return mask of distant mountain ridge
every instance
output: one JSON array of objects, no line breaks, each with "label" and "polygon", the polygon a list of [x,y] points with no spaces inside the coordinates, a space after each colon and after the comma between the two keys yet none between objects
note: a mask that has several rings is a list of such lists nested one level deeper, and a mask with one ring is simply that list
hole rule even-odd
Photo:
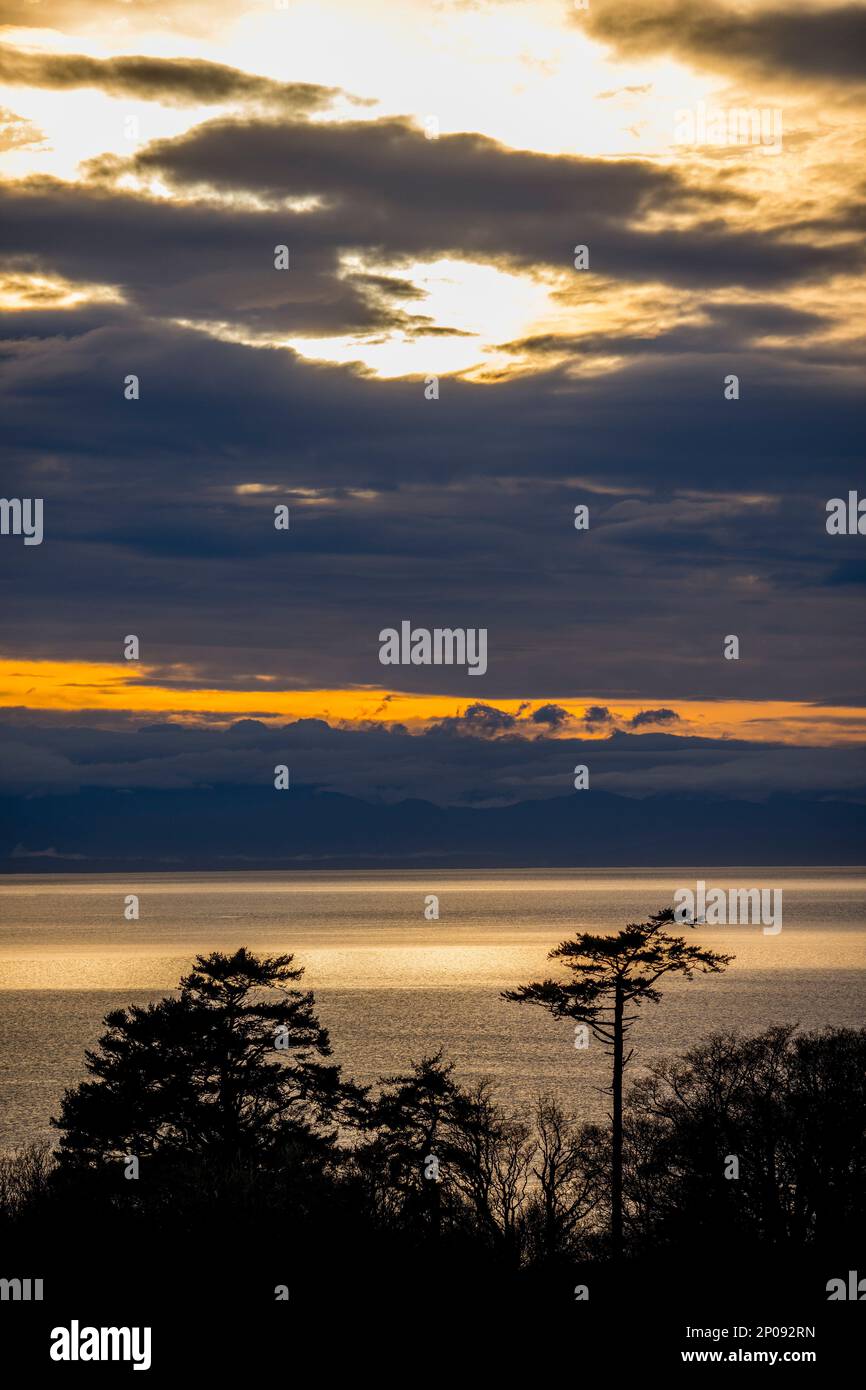
[{"label": "distant mountain ridge", "polygon": [[775,796],[763,803],[667,795],[636,799],[596,790],[493,808],[441,807],[418,798],[383,805],[303,786],[286,790],[218,784],[212,788],[123,790],[88,788],[69,794],[0,797],[0,871],[7,873],[381,868],[650,867],[683,864],[720,865],[852,865],[866,862],[866,806],[860,803]]}]

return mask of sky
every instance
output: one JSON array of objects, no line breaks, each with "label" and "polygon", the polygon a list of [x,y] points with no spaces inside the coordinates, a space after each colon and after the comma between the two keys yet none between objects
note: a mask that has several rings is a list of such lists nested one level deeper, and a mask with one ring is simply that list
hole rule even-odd
[{"label": "sky", "polygon": [[[587,0],[314,0],[2,0],[0,11],[0,393],[4,438],[2,496],[44,500],[43,543],[0,535],[5,605],[0,630],[0,794],[75,793],[85,787],[196,789],[213,782],[258,785],[284,744],[303,783],[374,800],[419,797],[450,805],[495,806],[567,793],[575,763],[592,764],[594,785],[616,794],[865,799],[864,535],[827,533],[827,501],[866,493],[863,459],[863,230],[866,4]],[[380,633],[401,623],[487,631],[487,671],[379,662]],[[127,635],[139,637],[139,660],[123,659]],[[289,528],[275,529],[277,506],[289,507]]]}]

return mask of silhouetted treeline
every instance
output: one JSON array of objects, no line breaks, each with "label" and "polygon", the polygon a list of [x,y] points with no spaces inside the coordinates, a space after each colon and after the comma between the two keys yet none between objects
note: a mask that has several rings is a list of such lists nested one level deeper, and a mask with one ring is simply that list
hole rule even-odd
[{"label": "silhouetted treeline", "polygon": [[[333,1260],[341,1249],[363,1248],[380,1260],[419,1257],[504,1271],[554,1270],[611,1256],[611,1133],[608,1127],[582,1123],[548,1095],[518,1114],[503,1108],[490,1082],[462,1087],[439,1052],[370,1088],[356,1086],[331,1062],[329,1037],[316,1018],[312,994],[292,988],[301,976],[289,957],[262,959],[242,952],[200,958],[175,997],[109,1014],[99,1046],[86,1055],[90,1079],[66,1093],[58,1120],[59,1146],[37,1145],[0,1161],[0,1233],[6,1241],[51,1232],[54,1242],[145,1239],[208,1249],[263,1236],[283,1251],[287,1268],[298,1269],[313,1248]],[[675,1061],[657,1063],[626,1094],[623,1122],[623,1240],[627,1256],[669,1250],[798,1250],[858,1241],[866,1227],[866,1030],[828,1028],[810,1035],[775,1026],[753,1038],[716,1034]]]},{"label": "silhouetted treeline", "polygon": [[777,1026],[749,1039],[730,1034],[712,1036],[678,1060],[658,1063],[631,1090],[626,1119],[627,1189],[631,1247],[699,1244],[722,1248],[748,1244],[793,1247],[848,1242],[852,1250],[860,1246],[866,1223],[866,1030],[830,1028],[798,1035],[793,1026]]}]

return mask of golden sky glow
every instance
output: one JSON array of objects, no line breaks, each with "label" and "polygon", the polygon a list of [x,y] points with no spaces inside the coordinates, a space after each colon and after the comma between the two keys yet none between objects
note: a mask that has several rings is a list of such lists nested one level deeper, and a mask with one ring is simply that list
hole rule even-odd
[{"label": "golden sky glow", "polygon": [[[129,6],[122,20],[84,6],[63,16],[70,29],[0,27],[0,41],[32,53],[78,53],[97,60],[126,55],[207,60],[282,82],[319,83],[365,100],[363,108],[338,95],[328,111],[312,113],[313,122],[408,117],[421,128],[432,119],[440,136],[473,131],[517,150],[615,160],[639,158],[676,169],[690,180],[713,181],[727,194],[723,214],[731,229],[792,225],[818,200],[827,212],[847,196],[860,155],[845,95],[764,76],[746,89],[721,71],[692,68],[681,56],[615,54],[563,0],[475,5],[326,0],[293,0],[287,4],[219,5],[219,21],[203,26],[193,7],[169,3],[164,14]],[[663,326],[694,321],[698,301],[694,295],[604,281],[598,274],[576,286],[565,245],[562,272],[485,266],[457,260],[376,267],[408,279],[421,296],[410,307],[443,336],[412,336],[397,328],[332,337],[256,333],[203,315],[195,326],[222,339],[289,347],[316,361],[357,364],[377,376],[466,374],[479,381],[526,370],[526,357],[502,345],[541,334],[617,333],[639,321],[650,338]],[[87,160],[108,154],[125,160],[151,141],[176,138],[202,121],[238,115],[238,104],[224,101],[191,106],[77,86],[63,90],[0,83],[0,104],[41,133],[41,138],[11,146],[2,157],[7,178],[47,175],[75,181]],[[780,111],[784,133],[783,152],[769,157],[759,148],[718,150],[685,146],[677,141],[677,112],[724,108],[749,102]],[[862,291],[855,276],[821,286],[821,299],[845,301],[849,318]],[[151,196],[180,200],[160,179],[121,174],[117,187],[147,189]],[[674,209],[657,211],[644,227],[690,225],[694,214]],[[592,371],[613,371],[621,358],[594,352]],[[815,290],[798,291],[798,307],[815,307]],[[217,200],[239,202],[238,193],[210,192]],[[574,372],[587,372],[587,362],[576,361]]]},{"label": "golden sky glow", "polygon": [[[378,687],[292,691],[277,689],[266,675],[255,689],[210,689],[190,684],[187,670],[176,672],[182,688],[151,682],[146,665],[0,660],[0,708],[27,708],[68,713],[91,711],[130,711],[143,717],[157,715],[188,723],[227,724],[241,718],[256,718],[270,724],[305,718],[322,718],[331,723],[401,723],[419,730],[433,721],[462,713],[473,701],[446,696],[417,695]],[[829,746],[862,741],[866,735],[866,710],[781,701],[663,701],[681,717],[674,732],[704,737]],[[501,699],[485,693],[484,702],[514,716],[550,702],[559,705],[580,721],[590,705],[606,706],[625,722],[640,711],[663,703],[656,699],[621,700],[601,692],[592,698],[573,699],[556,693],[534,695],[527,700]],[[580,731],[581,737],[606,737],[609,731],[603,725]],[[574,737],[577,731],[572,724],[562,734]]]},{"label": "golden sky glow", "polygon": [[[411,528],[427,526],[433,564],[453,582],[448,603],[478,594],[517,478],[528,510],[505,544],[501,576],[512,598],[529,579],[520,624],[586,574],[546,568],[548,526],[568,533],[568,503],[544,501],[538,482],[548,464],[556,485],[624,499],[618,508],[593,500],[599,603],[583,609],[609,642],[622,616],[664,648],[680,619],[678,586],[690,553],[690,591],[712,616],[680,626],[715,650],[744,617],[752,618],[750,656],[768,657],[749,692],[825,694],[830,682],[792,686],[779,654],[796,666],[802,622],[845,656],[856,575],[848,552],[821,550],[824,495],[775,445],[804,381],[846,383],[858,372],[866,293],[853,243],[863,147],[862,90],[810,64],[808,52],[788,68],[744,44],[715,52],[688,47],[691,19],[781,14],[770,0],[659,0],[591,0],[587,14],[563,0],[167,0],[159,6],[98,0],[44,0],[0,30],[0,162],[17,223],[0,278],[0,304],[15,344],[12,404],[55,399],[76,370],[77,334],[97,353],[87,389],[73,388],[68,457],[41,428],[33,431],[34,490],[73,489],[64,513],[51,501],[49,538],[94,546],[70,587],[111,586],[111,565],[122,564],[132,594],[173,609],[172,655],[195,647],[195,605],[230,577],[238,592],[229,627],[269,582],[280,596],[285,574],[269,551],[258,565],[257,523],[270,524],[268,501],[290,498],[301,536],[293,597],[309,651],[340,607],[326,584],[383,595],[396,557],[414,598],[432,589],[415,556]],[[0,704],[55,712],[154,715],[213,723],[244,718],[425,723],[463,711],[471,700],[338,684],[345,668],[294,668],[325,688],[281,689],[262,641],[248,682],[243,651],[219,640],[207,668],[2,659]],[[229,345],[267,348],[239,390],[266,381],[237,441],[200,445],[192,527],[150,550],[166,519],[106,508],[117,484],[142,477],[142,496],[169,510],[188,504],[152,479],[194,416],[157,381],[156,326],[208,353]],[[531,670],[508,684],[534,706],[555,702],[580,721],[594,703],[627,721],[644,708],[675,708],[672,732],[816,746],[853,743],[866,733],[863,708],[788,700],[677,700],[652,676],[642,700],[619,700],[603,684],[632,692],[644,682],[611,667],[574,685],[603,687],[578,699]],[[294,400],[288,426],[274,431],[265,413],[275,361],[288,389],[299,357],[306,382],[329,376],[397,417],[403,376],[422,410],[418,377],[443,377],[442,405],[390,456],[376,439],[355,480],[367,421],[334,432],[329,383],[312,402],[328,432],[305,426]],[[741,441],[704,473],[701,435],[672,447],[667,427],[744,360],[743,417],[758,399],[758,375],[769,413],[751,448],[784,470],[733,482]],[[482,396],[493,412],[512,390],[527,426],[510,432],[500,477],[486,462],[478,473],[491,514],[476,553],[467,546],[472,427],[467,428],[468,462],[454,455],[454,440]],[[91,441],[91,412],[108,397],[100,372],[115,370],[112,325],[148,375],[138,416],[163,431],[137,472],[127,458],[129,417]],[[752,106],[779,115],[781,150],[680,141],[681,113]],[[132,620],[104,611],[92,646],[74,635],[28,646],[26,621],[6,652],[106,653]],[[645,596],[640,543],[657,526],[660,552],[681,563]],[[196,165],[192,145],[234,122],[235,162]],[[252,176],[271,126],[303,131],[295,145],[275,144],[276,178]],[[682,655],[671,689],[740,691],[744,684],[717,684]],[[273,225],[285,219],[295,261],[281,284],[272,264]],[[47,241],[25,254],[31,197],[47,201]],[[657,361],[666,375],[664,405],[628,394]],[[633,421],[657,447],[638,472],[620,428]],[[280,83],[322,89],[310,108],[273,105]],[[596,216],[589,275],[576,272],[571,254]],[[450,182],[462,141],[482,148],[464,183]],[[384,123],[383,149],[354,182],[358,153]],[[159,144],[184,148],[186,182],[169,160],[139,158]],[[647,19],[671,24],[663,44],[628,39]],[[528,418],[549,374],[548,437]],[[594,415],[593,392],[622,373],[622,394]],[[523,705],[485,685],[482,701],[516,715]],[[194,80],[208,66],[241,80],[233,89]],[[573,471],[546,455],[562,437],[573,444]],[[443,143],[420,183],[425,131]],[[173,86],[152,62],[184,65],[187,78]],[[814,528],[799,570],[795,525]],[[676,448],[686,464],[672,483],[661,476]],[[130,86],[117,62],[151,67]],[[208,378],[193,382],[168,366],[167,381],[212,389]],[[472,181],[490,195],[465,209]],[[237,550],[218,543],[237,520]],[[75,564],[75,550],[56,547],[61,567]],[[104,206],[112,247],[98,245]],[[845,698],[859,694],[845,667]],[[695,361],[707,372],[682,385]],[[350,368],[324,374],[310,361]],[[208,250],[208,228],[227,223]],[[400,237],[385,234],[407,212]],[[820,672],[826,649],[809,655]]]}]

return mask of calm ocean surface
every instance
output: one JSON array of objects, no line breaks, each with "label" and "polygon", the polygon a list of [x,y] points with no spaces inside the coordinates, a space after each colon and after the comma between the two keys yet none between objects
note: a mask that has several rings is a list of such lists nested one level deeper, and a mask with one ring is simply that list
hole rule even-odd
[{"label": "calm ocean surface", "polygon": [[[599,1045],[576,1051],[572,1025],[552,1021],[539,1009],[504,1002],[498,991],[551,973],[546,951],[577,930],[611,932],[672,902],[674,890],[704,879],[711,887],[782,888],[784,921],[781,934],[766,937],[759,926],[699,927],[689,934],[695,941],[737,956],[726,974],[670,984],[659,1006],[646,1006],[635,1034],[634,1078],[660,1056],[681,1052],[711,1031],[732,1028],[752,1033],[778,1022],[862,1026],[866,1020],[866,872],[861,869],[685,869],[664,870],[302,873],[230,875],[173,874],[11,877],[0,880],[0,1149],[46,1134],[63,1088],[83,1077],[83,1050],[96,1040],[105,1011],[132,1002],[144,1003],[172,989],[198,952],[239,948],[294,953],[330,1033],[335,1059],[361,1083],[400,1071],[411,1060],[443,1048],[464,1081],[487,1075],[499,1082],[503,1102],[520,1107],[546,1089],[583,1119],[604,1116],[606,1061]],[[140,896],[140,921],[124,920],[124,897],[132,892]],[[440,920],[424,920],[425,896],[439,897]]]}]

